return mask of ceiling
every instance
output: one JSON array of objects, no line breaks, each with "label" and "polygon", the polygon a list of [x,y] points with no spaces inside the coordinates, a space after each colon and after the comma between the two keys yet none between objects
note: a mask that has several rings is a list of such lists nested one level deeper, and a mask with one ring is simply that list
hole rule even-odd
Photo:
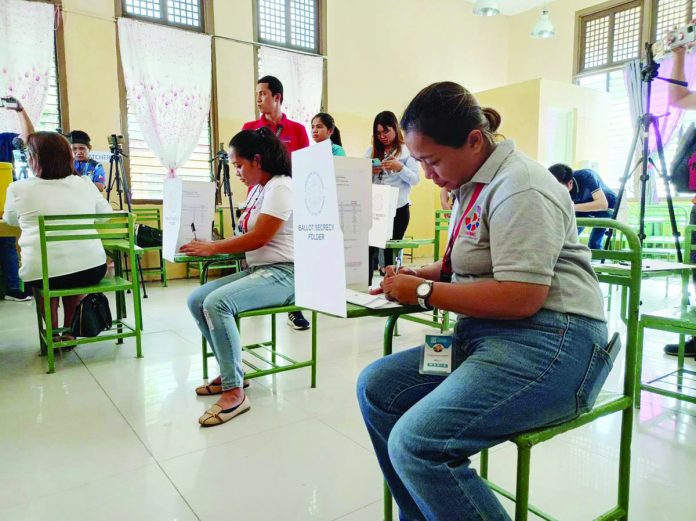
[{"label": "ceiling", "polygon": [[[499,0],[499,4],[501,9],[502,14],[510,16],[535,8],[540,8],[544,5],[544,0]],[[475,0],[465,0],[471,4],[475,4]],[[553,2],[553,0],[549,0],[549,4]]]}]

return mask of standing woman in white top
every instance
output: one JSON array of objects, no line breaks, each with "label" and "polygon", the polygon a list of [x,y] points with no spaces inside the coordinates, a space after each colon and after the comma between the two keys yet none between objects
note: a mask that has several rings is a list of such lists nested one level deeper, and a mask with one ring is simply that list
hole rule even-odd
[{"label": "standing woman in white top", "polygon": [[202,333],[211,346],[220,367],[220,375],[209,384],[196,388],[197,395],[220,395],[219,399],[198,419],[202,426],[219,425],[248,410],[251,405],[243,389],[244,381],[241,338],[234,319],[240,312],[274,306],[291,305],[294,301],[294,256],[292,210],[293,203],[290,156],[282,142],[266,126],[256,130],[243,130],[233,137],[229,144],[229,157],[243,183],[251,188],[239,225],[243,235],[214,242],[193,241],[180,249],[188,255],[205,256],[221,253],[246,253],[247,269],[205,284],[194,291],[188,298],[188,306]]},{"label": "standing woman in white top", "polygon": [[[410,221],[410,202],[409,197],[412,187],[419,182],[419,170],[417,162],[411,155],[405,144],[396,115],[390,111],[383,111],[376,115],[373,124],[372,146],[366,151],[366,157],[373,159],[372,176],[372,184],[380,184],[398,187],[397,209],[393,225],[392,240],[402,240]],[[370,247],[369,258],[369,284],[372,285],[373,270],[377,268],[379,248]],[[385,267],[393,264],[393,249],[384,249],[384,255]]]},{"label": "standing woman in white top", "polygon": [[[28,136],[27,143],[28,163],[35,176],[9,184],[3,218],[9,225],[21,227],[21,235],[18,242],[21,249],[21,264],[19,275],[28,287],[40,288],[42,284],[41,252],[38,219],[38,215],[57,215],[110,213],[112,209],[91,180],[74,174],[71,144],[60,134],[53,132],[36,132]],[[49,288],[54,289],[66,289],[97,284],[106,274],[106,256],[100,240],[86,240],[77,242],[68,241],[52,242],[47,245],[47,255],[49,259]],[[84,295],[62,297],[64,312],[64,327],[70,327],[76,307]],[[58,324],[58,298],[51,298],[51,318],[54,325]],[[72,335],[63,334],[62,340],[73,340]],[[40,301],[40,309],[45,309]]]}]

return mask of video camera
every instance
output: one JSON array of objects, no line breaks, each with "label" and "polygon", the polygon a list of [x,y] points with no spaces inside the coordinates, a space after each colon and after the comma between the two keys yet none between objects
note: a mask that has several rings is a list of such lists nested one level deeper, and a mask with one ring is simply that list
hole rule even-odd
[{"label": "video camera", "polygon": [[670,50],[685,46],[696,41],[696,23],[692,22],[684,26],[671,30],[666,34],[665,41],[666,47]]},{"label": "video camera", "polygon": [[107,136],[107,142],[108,140],[110,150],[112,154],[120,153],[123,149],[124,139],[122,135],[112,134]]},{"label": "video camera", "polygon": [[0,97],[0,107],[2,107],[13,110],[17,110],[19,107],[19,103],[17,99],[13,97],[9,96],[10,97]]}]

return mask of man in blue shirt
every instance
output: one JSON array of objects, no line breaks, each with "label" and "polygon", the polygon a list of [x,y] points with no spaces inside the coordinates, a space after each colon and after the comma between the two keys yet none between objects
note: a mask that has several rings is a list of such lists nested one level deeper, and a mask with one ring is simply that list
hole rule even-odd
[{"label": "man in blue shirt", "polygon": [[[550,166],[549,170],[560,183],[566,185],[570,193],[571,198],[574,204],[577,217],[612,218],[616,200],[616,194],[604,184],[598,173],[590,169],[583,169],[575,171],[567,165],[561,163]],[[592,249],[601,249],[605,230],[600,228],[593,228],[587,245]],[[578,228],[578,235],[582,232],[583,228]]]},{"label": "man in blue shirt", "polygon": [[91,145],[89,136],[86,132],[79,130],[74,130],[67,135],[71,145],[74,157],[74,168],[77,175],[88,176],[101,192],[104,190],[106,181],[104,169],[100,163],[95,160],[90,158]]},{"label": "man in blue shirt", "polygon": [[[20,280],[18,272],[19,262],[15,237],[0,237],[0,265],[5,285],[5,300],[12,301],[26,301],[31,299],[31,293],[20,290]],[[4,107],[8,110],[14,110],[17,114],[19,119],[21,135],[13,132],[0,132],[0,162],[13,163],[13,151],[15,147],[13,140],[19,136],[26,143],[29,134],[34,133],[34,127],[21,103],[18,100],[16,108]]]}]

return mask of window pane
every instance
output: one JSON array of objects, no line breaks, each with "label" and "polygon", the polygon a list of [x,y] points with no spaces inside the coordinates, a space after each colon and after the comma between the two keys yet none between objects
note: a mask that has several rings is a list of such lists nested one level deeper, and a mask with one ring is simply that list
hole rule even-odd
[{"label": "window pane", "polygon": [[286,4],[285,0],[258,0],[258,13],[259,35],[260,39],[271,42],[287,45],[286,26]]},{"label": "window pane", "polygon": [[169,22],[196,27],[201,27],[200,16],[200,9],[199,0],[167,0],[167,16]]},{"label": "window pane", "polygon": [[154,18],[161,18],[162,16],[160,8],[160,0],[125,0],[125,9],[126,13],[139,16]]},{"label": "window pane", "polygon": [[674,26],[680,26],[684,24],[688,21],[688,6],[689,0],[658,0],[657,7],[656,39],[662,39],[667,31]]},{"label": "window pane", "polygon": [[640,42],[641,10],[640,5],[636,7],[615,13],[614,23],[613,54],[612,58],[613,62],[619,62],[638,57],[640,56]]},{"label": "window pane", "polygon": [[634,128],[630,113],[628,97],[624,80],[623,70],[609,72],[609,91],[610,97],[609,132],[608,174],[604,179],[610,187],[618,188],[623,175],[629,151],[634,135]]},{"label": "window pane", "polygon": [[61,127],[60,116],[59,94],[57,76],[55,45],[53,51],[53,56],[51,62],[51,68],[49,74],[49,79],[48,90],[45,105],[35,130],[48,131],[53,131]]},{"label": "window pane", "polygon": [[588,21],[586,25],[584,47],[584,60],[583,69],[587,69],[607,64],[608,60],[608,48],[610,16],[608,15],[603,17]]},{"label": "window pane", "polygon": [[[134,114],[129,109],[128,114],[128,129],[131,191],[133,200],[146,199],[162,200],[163,183],[167,172],[158,159],[148,147]],[[211,181],[211,167],[208,161],[211,157],[210,136],[210,121],[208,120],[202,131],[197,145],[188,161],[177,170],[177,176],[186,180]]]},{"label": "window pane", "polygon": [[293,46],[302,47],[309,49],[316,49],[316,40],[315,36],[316,32],[315,0],[291,0],[290,4],[291,38],[291,43]]}]

